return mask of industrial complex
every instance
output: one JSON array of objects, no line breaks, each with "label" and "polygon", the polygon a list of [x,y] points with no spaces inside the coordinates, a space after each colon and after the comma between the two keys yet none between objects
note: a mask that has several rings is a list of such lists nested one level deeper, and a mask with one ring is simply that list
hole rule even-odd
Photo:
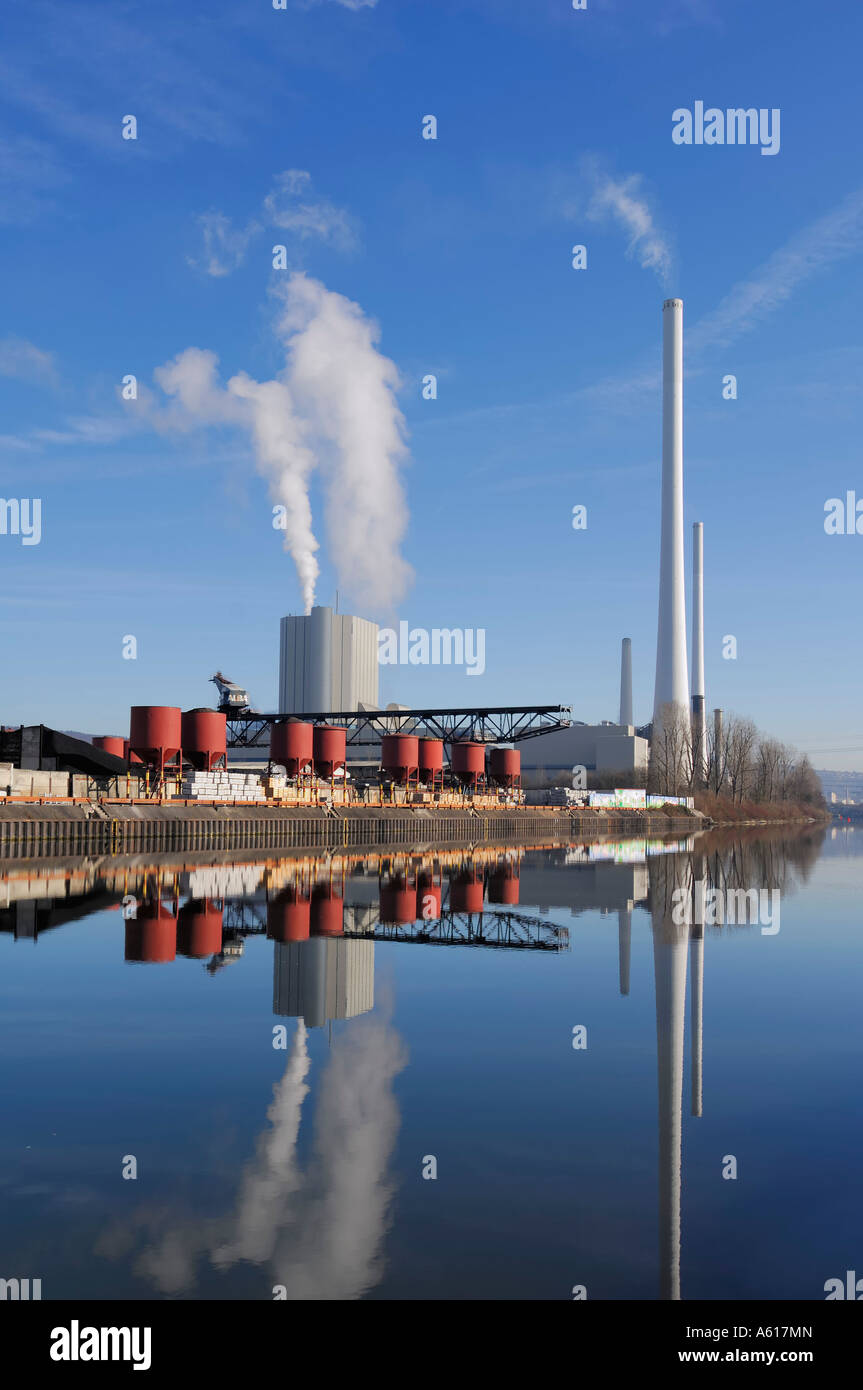
[{"label": "industrial complex", "polygon": [[277,711],[265,714],[252,708],[248,692],[219,672],[211,678],[219,693],[218,707],[183,711],[175,705],[131,707],[127,732],[79,738],[39,725],[0,729],[0,799],[15,800],[165,801],[218,804],[251,803],[285,806],[356,804],[515,806],[550,788],[567,788],[569,800],[589,801],[588,774],[623,787],[645,786],[652,741],[667,744],[675,721],[684,732],[675,745],[677,758],[693,759],[694,784],[702,783],[706,768],[703,614],[703,526],[695,524],[693,545],[692,688],[688,689],[683,514],[683,302],[672,298],[663,305],[662,482],[659,602],[653,725],[637,727],[633,720],[631,638],[622,638],[618,720],[591,725],[573,720],[570,706],[410,709],[399,704],[379,707],[379,628],[374,621],[317,605],[306,615],[281,618]]}]

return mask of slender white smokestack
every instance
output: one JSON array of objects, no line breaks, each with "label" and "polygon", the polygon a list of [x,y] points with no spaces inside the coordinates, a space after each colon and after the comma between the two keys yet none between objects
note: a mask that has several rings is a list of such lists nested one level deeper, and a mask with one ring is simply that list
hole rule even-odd
[{"label": "slender white smokestack", "polygon": [[620,708],[619,721],[620,725],[633,725],[632,688],[632,660],[631,639],[625,637],[622,641],[621,662]]},{"label": "slender white smokestack", "polygon": [[665,706],[677,706],[688,723],[689,704],[686,635],[683,513],[683,304],[681,299],[668,299],[663,304],[663,341],[662,502],[659,607],[654,714],[654,737],[661,726],[661,712]]},{"label": "slender white smokestack", "polygon": [[705,721],[704,632],[703,607],[703,524],[697,521],[693,526],[693,588],[692,611],[692,703],[693,764],[696,783],[704,784],[707,773],[707,755]]}]

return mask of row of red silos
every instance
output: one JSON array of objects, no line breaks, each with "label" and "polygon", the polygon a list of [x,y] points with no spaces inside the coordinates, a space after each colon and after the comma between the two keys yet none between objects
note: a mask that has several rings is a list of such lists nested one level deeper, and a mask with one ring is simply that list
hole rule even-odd
[{"label": "row of red silos", "polygon": [[518,784],[521,772],[520,750],[495,746],[488,747],[488,763],[486,768],[486,744],[464,741],[451,744],[451,768],[454,776],[460,781],[475,785],[485,777],[491,782],[504,787],[513,787]]},{"label": "row of red silos", "polygon": [[220,764],[225,765],[227,761],[226,734],[226,714],[201,707],[184,713],[179,707],[139,706],[130,708],[130,735],[128,740],[109,735],[93,738],[93,745],[132,764],[144,764],[164,770],[171,767],[179,768],[184,760],[196,769],[209,771]]},{"label": "row of red silos", "polygon": [[270,760],[273,764],[284,766],[288,775],[293,776],[309,775],[314,771],[319,776],[331,780],[339,770],[344,770],[346,758],[346,730],[343,726],[313,725],[296,720],[271,725],[270,736]]}]

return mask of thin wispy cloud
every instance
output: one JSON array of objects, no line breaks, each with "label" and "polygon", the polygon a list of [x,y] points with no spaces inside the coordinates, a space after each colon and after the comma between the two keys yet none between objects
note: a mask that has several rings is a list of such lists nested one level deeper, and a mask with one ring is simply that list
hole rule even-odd
[{"label": "thin wispy cloud", "polygon": [[863,250],[863,188],[854,192],[839,205],[794,236],[757,269],[753,275],[737,283],[712,312],[699,321],[689,336],[688,351],[700,351],[710,347],[724,347],[755,327],[787,302],[796,289],[837,262]]},{"label": "thin wispy cloud", "polygon": [[270,224],[288,232],[302,240],[318,240],[329,243],[343,250],[351,249],[357,240],[352,219],[348,213],[325,198],[317,197],[313,194],[311,176],[307,171],[292,169],[278,175],[273,188],[264,200],[263,215]]},{"label": "thin wispy cloud", "polygon": [[641,175],[633,174],[618,178],[597,174],[587,216],[591,221],[602,223],[611,218],[624,230],[628,238],[627,255],[637,260],[642,268],[654,271],[663,284],[667,284],[671,273],[672,255],[668,241],[661,232],[642,186]]},{"label": "thin wispy cloud", "polygon": [[347,211],[314,191],[311,174],[306,170],[291,169],[277,175],[271,188],[264,198],[260,212],[239,228],[223,212],[211,211],[198,218],[203,238],[202,252],[187,258],[189,264],[215,278],[225,277],[241,265],[253,239],[267,227],[280,235],[295,261],[299,260],[301,248],[312,243],[328,244],[343,252],[354,250],[358,242],[355,220]]},{"label": "thin wispy cloud", "polygon": [[188,257],[189,264],[215,278],[220,278],[229,274],[244,261],[248,245],[259,229],[258,222],[252,221],[243,228],[236,228],[228,217],[219,212],[207,212],[197,219],[202,232],[203,247],[199,257]]},{"label": "thin wispy cloud", "polygon": [[0,375],[37,384],[52,384],[56,378],[56,370],[52,353],[40,349],[30,342],[12,335],[0,339]]},{"label": "thin wispy cloud", "polygon": [[663,35],[694,24],[714,28],[721,28],[722,24],[717,7],[712,0],[665,0],[655,13],[654,26],[657,32]]},{"label": "thin wispy cloud", "polygon": [[[687,378],[699,372],[699,357],[711,350],[726,347],[754,329],[783,307],[799,288],[840,261],[863,251],[863,188],[849,195],[842,203],[794,235],[749,276],[737,282],[714,309],[695,323],[686,333]],[[634,411],[660,388],[660,371],[642,367],[624,375],[610,377],[581,389],[579,397],[601,408],[612,408],[625,412]]]},{"label": "thin wispy cloud", "polygon": [[26,136],[6,133],[0,141],[0,225],[27,225],[53,212],[55,207],[53,194],[69,182],[70,175],[61,158],[46,141]]}]

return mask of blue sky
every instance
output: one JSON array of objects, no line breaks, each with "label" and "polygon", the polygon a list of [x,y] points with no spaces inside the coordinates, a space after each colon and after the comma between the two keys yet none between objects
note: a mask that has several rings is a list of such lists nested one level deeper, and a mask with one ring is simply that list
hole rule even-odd
[{"label": "blue sky", "polygon": [[[427,705],[568,703],[582,720],[616,717],[620,637],[632,636],[637,720],[651,716],[658,580],[661,301],[684,298],[686,338],[686,523],[705,522],[707,698],[808,751],[818,767],[863,767],[859,698],[862,537],[824,534],[824,502],[855,488],[862,498],[859,307],[863,276],[863,180],[858,155],[859,7],[848,0],[817,11],[802,1],[758,7],[732,0],[592,0],[578,13],[564,0],[376,0],[191,5],[30,3],[10,13],[0,68],[0,496],[42,499],[42,542],[0,534],[0,720],[122,733],[131,703],[208,704],[217,667],[249,688],[259,709],[275,708],[279,618],[304,606],[296,567],[272,521],[274,477],[229,379],[286,384],[318,422],[291,457],[306,472],[317,567],[316,598],[388,623],[486,629],[486,672],[478,678],[444,667],[383,667],[382,698]],[[781,147],[674,145],[671,112],[695,104],[781,109]],[[168,394],[155,374],[192,348],[209,355],[203,396]],[[356,356],[327,354],[347,321],[356,328]],[[141,385],[136,403],[120,400],[120,383],[131,372]],[[572,245],[588,246],[587,270],[571,269]],[[587,531],[572,530],[572,507],[588,506]],[[721,658],[724,635],[737,636],[737,661]],[[738,377],[738,400],[722,400],[725,375]],[[137,636],[138,660],[122,659],[124,635]],[[425,115],[437,116],[438,139],[421,139]],[[438,376],[437,400],[421,396],[426,373]],[[286,245],[287,269],[273,269],[273,245]],[[127,114],[137,117],[137,140],[120,135]]]}]

